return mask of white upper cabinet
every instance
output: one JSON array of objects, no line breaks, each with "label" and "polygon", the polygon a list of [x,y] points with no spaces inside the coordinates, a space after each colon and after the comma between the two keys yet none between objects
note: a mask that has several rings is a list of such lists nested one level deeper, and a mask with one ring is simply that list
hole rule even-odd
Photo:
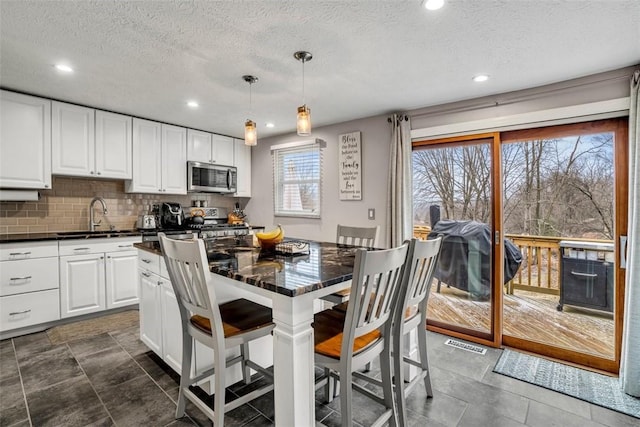
[{"label": "white upper cabinet", "polygon": [[212,158],[215,163],[221,165],[226,165],[228,166],[233,165],[234,157],[234,145],[233,138],[220,135],[212,134]]},{"label": "white upper cabinet", "polygon": [[229,166],[233,164],[234,149],[233,138],[201,131],[189,129],[187,135],[187,157],[189,161],[194,161],[213,164],[225,165]]},{"label": "white upper cabinet", "polygon": [[208,163],[214,163],[212,155],[212,135],[211,133],[188,129],[187,132],[187,160],[192,161]]},{"label": "white upper cabinet", "polygon": [[186,194],[186,128],[162,124],[156,122],[134,118],[133,123],[133,178],[127,185],[127,192],[171,194]]},{"label": "white upper cabinet", "polygon": [[96,110],[95,117],[95,146],[96,160],[95,158],[96,171],[99,176],[111,178],[132,179],[132,118],[128,116],[104,111]]},{"label": "white upper cabinet", "polygon": [[186,146],[186,128],[162,124],[162,174],[163,192],[174,194],[187,194]]},{"label": "white upper cabinet", "polygon": [[234,161],[233,165],[237,168],[237,188],[235,196],[240,197],[251,197],[251,147],[244,144],[244,140],[234,139]]},{"label": "white upper cabinet", "polygon": [[53,174],[81,176],[90,176],[95,175],[95,110],[90,108],[52,101],[52,170]]},{"label": "white upper cabinet", "polygon": [[51,189],[51,101],[44,99],[2,90],[0,96],[0,188]]},{"label": "white upper cabinet", "polygon": [[53,174],[76,176],[108,178],[131,179],[132,175],[132,156],[131,117],[54,101],[52,105],[52,130]]},{"label": "white upper cabinet", "polygon": [[161,141],[161,124],[159,123],[135,118],[133,120],[133,174],[132,179],[128,186],[127,191],[131,192],[150,193],[158,193],[162,192],[161,173],[162,164]]}]

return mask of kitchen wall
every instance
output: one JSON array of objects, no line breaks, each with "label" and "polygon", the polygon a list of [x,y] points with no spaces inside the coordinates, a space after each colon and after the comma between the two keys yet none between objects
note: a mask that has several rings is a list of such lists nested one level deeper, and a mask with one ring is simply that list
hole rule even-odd
[{"label": "kitchen wall", "polygon": [[[321,219],[274,217],[273,212],[272,163],[270,146],[286,142],[308,140],[312,137],[300,137],[295,134],[259,139],[257,146],[252,149],[252,197],[245,210],[252,222],[264,224],[268,228],[281,223],[287,236],[329,241],[335,241],[336,224],[359,226],[379,225],[381,229],[378,244],[383,247],[386,241],[387,185],[391,130],[386,115],[347,122],[313,129],[313,137],[325,140],[323,172],[323,186]],[[629,97],[629,79],[635,67],[626,68],[535,88],[409,111],[412,129],[418,129],[432,126],[486,119],[620,98]],[[338,191],[338,135],[361,130],[363,197],[362,201],[340,201]],[[375,221],[367,220],[367,208],[375,208]]]},{"label": "kitchen wall", "polygon": [[[257,146],[252,148],[252,196],[245,210],[251,223],[264,225],[268,229],[278,223],[282,225],[287,236],[326,241],[335,241],[337,224],[356,226],[380,226],[379,245],[383,245],[386,240],[386,193],[388,173],[389,145],[391,134],[391,126],[387,121],[387,115],[368,118],[314,129],[312,138],[318,138],[326,141],[326,146],[323,150],[323,187],[320,219],[278,217],[274,217],[273,212],[272,164],[270,147],[284,142],[303,141],[311,138],[292,135],[259,139]],[[339,201],[338,182],[338,135],[361,130],[362,178],[362,192],[363,196],[361,201]],[[368,208],[375,208],[375,220],[367,220]]]},{"label": "kitchen wall", "polygon": [[[136,227],[137,216],[148,212],[152,204],[167,201],[177,202],[190,207],[192,200],[207,200],[209,206],[233,208],[236,199],[216,194],[202,194],[166,196],[124,193],[124,180],[101,180],[53,176],[52,190],[40,190],[41,197],[39,201],[19,202],[0,202],[0,233],[18,233],[87,230],[89,218],[88,207],[93,197],[98,196],[103,197],[107,205],[108,212],[99,229],[108,229],[111,225],[118,229],[132,229]],[[95,217],[97,221],[103,218],[97,206]]]}]

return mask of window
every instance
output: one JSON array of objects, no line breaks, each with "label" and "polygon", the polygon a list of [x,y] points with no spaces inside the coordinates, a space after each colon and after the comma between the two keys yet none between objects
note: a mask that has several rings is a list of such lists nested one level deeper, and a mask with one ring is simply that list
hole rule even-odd
[{"label": "window", "polygon": [[274,216],[287,216],[320,218],[320,212],[322,181],[322,154],[319,141],[310,141],[302,143],[283,144],[271,147],[273,160],[274,186]]}]

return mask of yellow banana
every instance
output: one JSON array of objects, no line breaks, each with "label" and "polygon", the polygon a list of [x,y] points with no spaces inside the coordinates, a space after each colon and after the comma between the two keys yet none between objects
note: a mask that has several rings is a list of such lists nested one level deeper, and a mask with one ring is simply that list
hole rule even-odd
[{"label": "yellow banana", "polygon": [[268,232],[256,232],[256,237],[257,237],[261,240],[272,240],[278,238],[282,232],[282,229],[280,224],[278,224],[277,228]]},{"label": "yellow banana", "polygon": [[284,236],[284,231],[279,223],[277,228],[271,231],[267,232],[259,232],[255,234],[258,239],[261,247],[264,248],[272,247],[279,243],[283,240]]}]

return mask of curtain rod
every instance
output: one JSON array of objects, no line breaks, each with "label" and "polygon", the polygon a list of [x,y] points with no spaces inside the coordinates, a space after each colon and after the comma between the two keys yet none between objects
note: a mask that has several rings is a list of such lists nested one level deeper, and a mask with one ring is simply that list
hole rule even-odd
[{"label": "curtain rod", "polygon": [[[401,120],[409,121],[409,116],[406,114],[402,114],[398,116],[398,121],[403,121]],[[387,120],[388,123],[392,123],[392,117],[388,117]]]},{"label": "curtain rod", "polygon": [[[513,104],[514,103],[541,98],[548,94],[561,92],[586,86],[590,86],[620,80],[627,79],[634,74],[632,72],[630,75],[626,74],[590,82],[579,83],[559,88],[550,88],[546,90],[536,91],[535,93],[512,98],[507,98],[500,100],[499,95],[493,96],[494,100],[486,100],[474,105],[466,105],[444,109],[438,109],[437,111],[423,112],[425,113],[411,115],[412,118],[418,118],[453,113],[471,111],[487,108]],[[435,108],[438,106],[425,107],[428,108]]]}]

